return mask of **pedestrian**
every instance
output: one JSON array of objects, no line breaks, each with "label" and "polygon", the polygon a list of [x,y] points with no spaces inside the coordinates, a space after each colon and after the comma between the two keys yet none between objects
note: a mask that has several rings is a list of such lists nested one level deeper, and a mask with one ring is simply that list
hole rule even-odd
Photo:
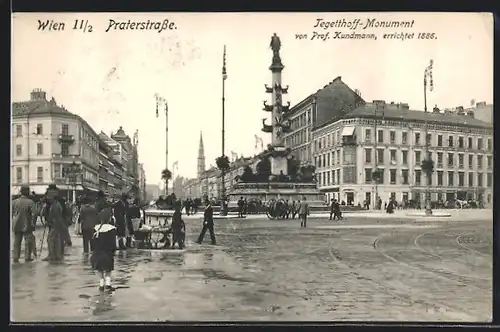
[{"label": "pedestrian", "polygon": [[[182,222],[181,211],[181,205],[179,201],[179,204],[176,204],[174,213],[172,218],[172,222],[171,226],[172,230],[172,243],[171,248],[174,249],[176,244],[177,242],[179,250],[184,248],[185,229],[185,225],[183,221]],[[183,236],[183,231],[184,233],[184,239]]]},{"label": "pedestrian", "polygon": [[14,244],[13,261],[18,264],[20,256],[22,242],[23,238],[25,242],[25,253],[24,251],[25,262],[29,262],[33,261],[32,254],[36,255],[36,250],[34,234],[33,234],[37,217],[35,204],[30,197],[30,188],[24,185],[20,190],[21,196],[13,201],[12,206],[12,229],[14,237]]},{"label": "pedestrian", "polygon": [[71,226],[72,222],[72,215],[71,210],[66,201],[63,197],[59,197],[59,203],[61,204],[62,210],[62,214],[65,226],[62,233],[62,244],[63,248],[62,249],[64,253],[64,248],[65,245],[70,246],[72,246],[72,242],[70,233],[69,228]]},{"label": "pedestrian", "polygon": [[63,241],[62,237],[65,231],[66,225],[63,216],[63,208],[60,203],[59,194],[59,190],[55,184],[50,184],[46,192],[47,206],[47,222],[49,229],[47,240],[48,248],[48,256],[43,259],[45,261],[57,262],[63,260]]},{"label": "pedestrian", "polygon": [[125,193],[123,193],[120,200],[114,205],[113,210],[113,214],[115,218],[116,222],[115,227],[116,225],[116,231],[118,239],[119,249],[123,250],[127,248],[124,242],[126,235],[126,229],[128,205],[127,198],[128,200],[128,195]]},{"label": "pedestrian", "polygon": [[335,209],[335,202],[333,198],[332,197],[330,204],[330,213],[329,220],[332,220],[332,216],[334,215]]},{"label": "pedestrian", "polygon": [[243,196],[241,196],[237,203],[238,207],[238,218],[243,218],[243,214],[244,204]]},{"label": "pedestrian", "polygon": [[109,223],[102,222],[94,227],[94,233],[92,239],[92,255],[91,260],[93,269],[98,271],[100,277],[99,290],[103,291],[104,289],[113,290],[111,279],[111,274],[114,269],[114,258],[116,247],[117,228]]},{"label": "pedestrian", "polygon": [[297,214],[297,205],[294,199],[292,202],[291,209],[292,219],[296,219],[295,218]]},{"label": "pedestrian", "polygon": [[216,245],[216,240],[214,230],[213,212],[212,203],[209,201],[207,201],[207,205],[204,212],[204,218],[203,227],[198,239],[195,243],[201,244],[204,238],[205,234],[207,230],[210,232],[211,242],[212,245]]},{"label": "pedestrian", "polygon": [[98,213],[96,208],[91,203],[90,198],[86,196],[82,200],[82,204],[79,216],[82,233],[83,247],[84,254],[89,254],[89,245],[92,251],[92,239],[94,232],[94,227],[101,223],[99,219]]},{"label": "pedestrian", "polygon": [[309,214],[310,213],[308,203],[306,202],[306,198],[304,195],[299,205],[299,216],[301,219],[301,227],[307,227],[307,217]]},{"label": "pedestrian", "polygon": [[289,219],[290,213],[290,205],[288,200],[286,200],[285,203],[285,214],[284,218]]},{"label": "pedestrian", "polygon": [[140,205],[139,207],[140,202],[138,198],[134,198],[132,204],[129,208],[127,214],[127,223],[128,235],[126,239],[126,246],[129,248],[133,247],[132,246],[132,238],[134,234],[134,231],[139,228],[140,221],[141,217],[141,210]]},{"label": "pedestrian", "polygon": [[336,217],[338,221],[339,220],[343,219],[342,215],[341,208],[337,201],[335,199],[334,204],[334,217],[333,219],[334,221]]}]

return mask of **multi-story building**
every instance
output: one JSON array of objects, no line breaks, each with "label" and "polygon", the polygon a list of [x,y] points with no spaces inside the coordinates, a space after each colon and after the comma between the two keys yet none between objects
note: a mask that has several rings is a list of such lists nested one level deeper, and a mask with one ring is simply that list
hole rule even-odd
[{"label": "multi-story building", "polygon": [[285,134],[284,138],[285,146],[291,148],[293,155],[304,164],[308,164],[312,163],[311,135],[313,128],[320,126],[329,121],[339,118],[349,111],[364,103],[358,91],[354,91],[342,81],[341,77],[337,77],[331,82],[315,93],[310,95],[296,105],[292,107],[287,114],[287,118],[291,123],[291,132]]},{"label": "multi-story building", "polygon": [[475,118],[482,121],[492,124],[493,124],[493,104],[488,104],[484,101],[480,102],[476,102],[475,107],[473,106],[471,107],[461,111],[463,113],[468,113],[472,112],[473,113]]},{"label": "multi-story building", "polygon": [[111,134],[111,138],[119,144],[119,146],[115,145],[114,146],[115,151],[120,153],[122,159],[122,163],[124,167],[124,178],[126,186],[130,189],[133,185],[138,186],[138,159],[137,146],[136,135],[134,135],[134,142],[132,142],[131,138],[127,135],[121,125],[115,134]]},{"label": "multi-story building", "polygon": [[[386,103],[382,101],[375,101],[359,107],[344,115],[342,119],[334,119],[315,128],[313,132],[313,154],[319,188],[331,198],[335,198],[348,203],[361,204],[366,200],[372,203],[377,194],[385,202],[392,196],[398,201],[414,199],[423,203],[426,187],[425,176],[421,169],[421,162],[425,157],[425,140],[429,140],[429,152],[436,166],[431,178],[431,200],[476,199],[488,204],[492,204],[493,168],[493,125],[475,118],[473,112],[450,111],[442,112],[437,108],[427,113],[411,110],[407,104]],[[379,182],[373,182],[372,174],[376,168],[382,172]],[[425,138],[425,123],[427,119],[428,134]]]},{"label": "multi-story building", "polygon": [[146,199],[146,176],[145,172],[144,165],[143,163],[139,163],[138,168],[138,175],[139,191],[139,195],[142,200]]},{"label": "multi-story building", "polygon": [[[11,190],[12,194],[18,194],[20,185],[29,185],[31,190],[40,195],[44,194],[48,185],[54,183],[62,190],[62,194],[73,202],[81,190],[97,191],[99,186],[98,174],[99,160],[99,150],[98,135],[85,120],[56,103],[55,99],[47,100],[45,92],[39,89],[35,89],[31,93],[30,101],[16,102],[12,103],[12,186]],[[70,171],[75,164],[78,170],[77,174]]]},{"label": "multi-story building", "polygon": [[[99,135],[100,143],[104,148],[106,152],[102,151],[103,162],[107,161],[108,194],[113,197],[118,197],[122,192],[126,191],[125,181],[123,179],[123,166],[122,155],[120,154],[121,150],[120,149],[121,145],[104,133],[102,131]],[[106,174],[102,170],[100,173],[102,178],[106,178]],[[105,168],[103,163],[103,168]]]}]

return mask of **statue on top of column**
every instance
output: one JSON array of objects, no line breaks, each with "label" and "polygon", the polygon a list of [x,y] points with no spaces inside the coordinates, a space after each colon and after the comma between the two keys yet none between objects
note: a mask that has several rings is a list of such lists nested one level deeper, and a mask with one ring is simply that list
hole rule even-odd
[{"label": "statue on top of column", "polygon": [[280,39],[275,32],[274,34],[271,38],[270,47],[273,51],[274,55],[279,55],[279,51],[281,47],[281,44]]}]

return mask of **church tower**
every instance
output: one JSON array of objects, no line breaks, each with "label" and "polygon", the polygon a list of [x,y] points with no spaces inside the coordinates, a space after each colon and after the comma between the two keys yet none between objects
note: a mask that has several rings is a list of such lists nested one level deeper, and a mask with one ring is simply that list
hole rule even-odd
[{"label": "church tower", "polygon": [[202,132],[200,132],[200,137],[199,146],[198,155],[197,172],[198,178],[201,178],[202,174],[205,170],[205,158],[203,141]]}]

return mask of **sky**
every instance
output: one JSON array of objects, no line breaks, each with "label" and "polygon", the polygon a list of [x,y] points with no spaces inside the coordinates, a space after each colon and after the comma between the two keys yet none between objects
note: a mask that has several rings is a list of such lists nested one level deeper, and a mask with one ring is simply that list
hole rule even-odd
[{"label": "sky", "polygon": [[[262,118],[270,116],[262,110],[263,100],[270,100],[263,85],[271,85],[271,73],[268,68],[271,64],[272,52],[269,46],[272,33],[277,33],[281,40],[281,57],[285,68],[282,74],[283,85],[291,87],[284,99],[294,105],[330,82],[338,76],[353,89],[359,89],[365,101],[380,100],[408,103],[412,109],[423,109],[423,76],[425,68],[433,58],[434,91],[428,94],[428,105],[443,108],[471,105],[471,99],[491,103],[493,99],[493,19],[490,14],[480,13],[369,13],[89,13],[13,13],[12,64],[12,101],[28,100],[30,91],[39,87],[70,111],[84,117],[98,134],[101,130],[108,134],[122,126],[130,136],[139,130],[139,161],[145,164],[147,183],[159,183],[165,164],[165,114],[156,117],[155,93],[168,101],[169,141],[169,169],[178,160],[174,175],[196,177],[200,131],[203,135],[207,169],[221,155],[222,65],[224,44],[227,49],[227,78],[225,86],[225,154],[231,157],[231,151],[244,156],[252,156],[257,152],[254,135],[262,136],[265,147],[271,136],[261,131]],[[354,32],[376,34],[377,40],[311,39],[313,34],[353,32],[348,28],[315,28],[319,18],[327,22],[345,20],[414,21],[412,28],[357,28]],[[107,30],[111,20],[118,22],[142,22],[153,21],[175,23],[172,30]],[[39,30],[39,21],[65,22],[64,31]],[[75,20],[88,20],[93,32],[72,29]],[[414,33],[413,39],[384,39],[382,35],[391,33]],[[417,39],[418,33],[434,33],[437,39],[429,40]],[[307,34],[308,38],[298,40],[297,35]]]}]

